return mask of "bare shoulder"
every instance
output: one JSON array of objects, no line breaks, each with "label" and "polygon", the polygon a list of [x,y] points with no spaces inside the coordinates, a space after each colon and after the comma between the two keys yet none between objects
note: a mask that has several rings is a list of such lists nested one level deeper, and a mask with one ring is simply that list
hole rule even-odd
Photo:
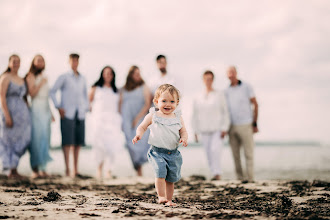
[{"label": "bare shoulder", "polygon": [[10,82],[11,76],[9,74],[5,73],[6,74],[1,75],[0,80],[0,84],[3,85],[4,85]]},{"label": "bare shoulder", "polygon": [[35,77],[34,74],[30,73],[28,73],[26,77],[26,79],[28,83],[34,81],[35,81]]}]

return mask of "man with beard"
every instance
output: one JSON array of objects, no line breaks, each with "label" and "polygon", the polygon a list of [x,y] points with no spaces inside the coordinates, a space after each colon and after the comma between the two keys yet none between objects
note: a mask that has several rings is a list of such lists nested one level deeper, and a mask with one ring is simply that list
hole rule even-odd
[{"label": "man with beard", "polygon": [[149,84],[152,95],[153,97],[156,90],[160,85],[165,84],[169,84],[173,85],[181,91],[179,92],[182,92],[178,86],[175,80],[172,76],[167,73],[167,64],[166,57],[163,55],[158,55],[156,59],[158,69],[159,69],[161,74],[156,76],[155,76],[151,79]]}]

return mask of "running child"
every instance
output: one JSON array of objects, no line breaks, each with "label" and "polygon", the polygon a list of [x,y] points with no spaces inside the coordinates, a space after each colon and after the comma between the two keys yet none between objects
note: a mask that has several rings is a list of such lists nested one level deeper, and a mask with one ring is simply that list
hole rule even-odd
[{"label": "running child", "polygon": [[176,205],[172,200],[174,189],[174,183],[180,180],[181,176],[182,156],[178,149],[180,142],[186,148],[188,136],[180,110],[175,111],[179,103],[180,96],[179,95],[179,91],[173,86],[169,84],[163,84],[156,90],[153,101],[156,108],[152,108],[138,127],[136,131],[136,136],[132,139],[133,144],[137,143],[141,138],[149,126],[150,130],[150,134],[148,142],[151,146],[148,152],[148,159],[154,170],[156,178],[155,179],[155,186],[158,196],[158,203],[172,206]]}]

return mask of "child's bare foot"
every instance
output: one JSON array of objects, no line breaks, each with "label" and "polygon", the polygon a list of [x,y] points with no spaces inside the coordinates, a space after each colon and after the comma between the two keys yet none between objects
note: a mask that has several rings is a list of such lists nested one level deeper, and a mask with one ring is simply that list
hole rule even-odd
[{"label": "child's bare foot", "polygon": [[176,203],[174,203],[171,201],[167,201],[166,205],[171,206],[176,206]]},{"label": "child's bare foot", "polygon": [[158,202],[160,204],[164,204],[168,202],[168,200],[164,197],[159,197]]}]

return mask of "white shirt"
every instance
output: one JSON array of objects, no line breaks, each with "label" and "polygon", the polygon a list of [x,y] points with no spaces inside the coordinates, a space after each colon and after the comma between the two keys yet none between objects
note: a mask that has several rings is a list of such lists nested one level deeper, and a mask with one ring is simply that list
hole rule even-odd
[{"label": "white shirt", "polygon": [[218,131],[228,131],[230,124],[230,119],[226,101],[226,99],[223,92],[212,91],[207,94],[205,90],[195,98],[193,104],[192,126],[196,134],[197,133],[206,133]]},{"label": "white shirt", "polygon": [[251,103],[250,99],[256,97],[252,88],[249,84],[239,81],[239,84],[235,86],[231,86],[225,90],[229,110],[232,124],[235,125],[242,125],[249,124],[253,122],[253,115]]},{"label": "white shirt", "polygon": [[170,84],[176,87],[182,94],[182,92],[178,86],[178,82],[176,82],[175,78],[170,75],[168,73],[164,75],[158,74],[151,78],[151,79],[148,84],[152,94],[153,96],[155,93],[155,92],[160,85],[165,84]]}]

